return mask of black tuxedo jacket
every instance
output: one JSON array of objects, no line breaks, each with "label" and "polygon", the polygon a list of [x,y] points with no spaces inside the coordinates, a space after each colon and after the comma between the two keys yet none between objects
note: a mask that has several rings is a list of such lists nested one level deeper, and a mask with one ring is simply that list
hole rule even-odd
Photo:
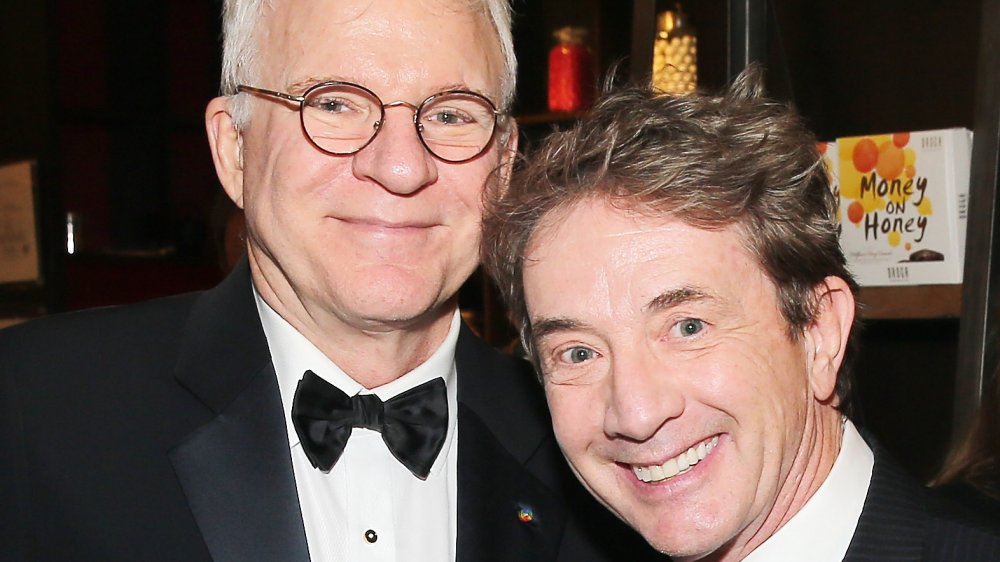
[{"label": "black tuxedo jacket", "polygon": [[[276,378],[251,291],[249,271],[245,261],[216,289],[134,305],[51,317],[0,331],[0,558],[59,560],[309,560]],[[552,437],[543,397],[527,365],[487,347],[464,327],[457,345],[459,454],[457,553],[460,562],[499,560],[566,561],[633,559],[650,553],[636,535],[602,513],[573,482]],[[524,523],[517,517],[520,508],[531,508],[535,519]],[[424,560],[416,551],[408,559]]]},{"label": "black tuxedo jacket", "polygon": [[875,462],[870,486],[856,531],[845,557],[845,562],[910,562],[933,561],[960,562],[983,562],[1000,560],[1000,532],[993,523],[973,515],[940,491],[926,488],[907,475],[875,441],[868,439],[875,455]]}]

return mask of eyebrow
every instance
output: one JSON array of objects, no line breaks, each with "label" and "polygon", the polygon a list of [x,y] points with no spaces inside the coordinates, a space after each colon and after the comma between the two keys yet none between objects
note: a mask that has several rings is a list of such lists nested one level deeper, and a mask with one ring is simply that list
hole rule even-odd
[{"label": "eyebrow", "polygon": [[452,83],[443,85],[435,89],[435,93],[448,91],[459,90],[476,93],[487,98],[492,102],[496,103],[496,97],[498,94],[482,90],[478,88],[474,88],[464,83]]},{"label": "eyebrow", "polygon": [[[712,294],[695,287],[683,287],[677,289],[665,291],[652,299],[643,307],[643,312],[652,312],[664,310],[681,304],[712,299]],[[548,335],[562,331],[569,331],[586,330],[590,328],[590,324],[566,317],[545,318],[533,319],[530,322],[532,330],[532,340],[538,341]]]},{"label": "eyebrow", "polygon": [[346,81],[339,78],[332,77],[322,78],[310,77],[288,84],[286,87],[288,92],[298,95],[302,95],[307,90],[311,87],[319,83],[334,81]]},{"label": "eyebrow", "polygon": [[343,75],[326,75],[322,76],[309,76],[288,84],[287,88],[289,92],[298,92],[298,94],[302,94],[310,88],[320,83],[335,82],[343,82],[362,85],[367,88],[366,84],[362,84],[351,78]]},{"label": "eyebrow", "polygon": [[[336,75],[321,77],[311,77],[296,81],[287,86],[287,91],[296,95],[301,95],[311,87],[317,84],[325,82],[346,82],[359,85],[371,89],[369,86],[354,79],[344,76]],[[496,104],[494,94],[477,88],[473,88],[466,84],[454,82],[435,87],[425,98],[431,95],[443,92],[457,90],[472,92],[484,96],[492,102]],[[375,94],[382,98],[376,91]]]},{"label": "eyebrow", "polygon": [[651,299],[643,308],[644,312],[652,312],[665,310],[681,304],[712,299],[712,295],[705,291],[696,287],[688,286],[666,291]]},{"label": "eyebrow", "polygon": [[533,341],[538,341],[546,336],[556,332],[565,331],[579,330],[587,328],[588,324],[564,317],[557,317],[553,318],[531,319],[532,337]]}]

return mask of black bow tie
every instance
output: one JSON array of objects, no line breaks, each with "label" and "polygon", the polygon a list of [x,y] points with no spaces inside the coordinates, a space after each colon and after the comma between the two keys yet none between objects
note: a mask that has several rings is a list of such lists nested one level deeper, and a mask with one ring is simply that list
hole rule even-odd
[{"label": "black bow tie", "polygon": [[415,475],[422,479],[426,478],[444,443],[448,424],[448,404],[445,384],[442,378],[433,379],[384,402],[374,394],[358,395],[351,397],[310,371],[306,371],[295,392],[291,417],[302,447],[313,466],[328,472],[341,456],[354,427],[363,427],[380,432],[390,452]]}]

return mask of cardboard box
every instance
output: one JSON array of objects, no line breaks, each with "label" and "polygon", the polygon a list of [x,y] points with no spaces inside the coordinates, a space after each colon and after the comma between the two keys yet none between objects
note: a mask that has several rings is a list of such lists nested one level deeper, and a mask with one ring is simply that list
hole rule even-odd
[{"label": "cardboard box", "polygon": [[836,218],[838,225],[837,231],[839,236],[842,228],[841,222],[840,187],[839,189],[838,168],[839,156],[836,141],[822,141],[817,143],[817,148],[821,158],[821,163],[827,174],[831,191],[835,196],[837,201]]},{"label": "cardboard box", "polygon": [[897,133],[840,138],[836,142],[839,156],[836,173],[840,203],[841,243],[850,268],[862,286],[878,286],[962,283],[972,134],[968,129],[954,128],[941,130]]}]

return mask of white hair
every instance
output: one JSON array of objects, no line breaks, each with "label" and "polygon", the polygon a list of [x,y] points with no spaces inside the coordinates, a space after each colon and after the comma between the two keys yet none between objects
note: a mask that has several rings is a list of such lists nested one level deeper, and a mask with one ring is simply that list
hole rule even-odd
[{"label": "white hair", "polygon": [[[230,111],[236,128],[242,128],[249,120],[250,106],[246,95],[236,95],[236,87],[240,84],[260,86],[257,82],[260,74],[258,29],[265,9],[272,9],[271,0],[224,0],[222,12],[223,48],[221,86],[221,95],[231,96]],[[496,33],[503,62],[503,70],[500,78],[501,96],[499,103],[501,110],[508,110],[513,101],[516,85],[517,62],[513,42],[510,4],[508,0],[467,0],[470,9],[478,9],[478,13],[485,18]]]},{"label": "white hair", "polygon": [[503,69],[501,77],[501,92],[500,109],[508,110],[513,102],[516,89],[517,69],[517,61],[514,47],[512,31],[512,20],[511,7],[508,0],[480,0],[485,2],[487,11],[488,21],[497,33],[501,53],[503,60]]},{"label": "white hair", "polygon": [[230,96],[230,112],[236,128],[242,128],[249,120],[250,103],[246,96],[237,96],[237,86],[241,84],[257,85],[259,75],[258,50],[256,32],[265,8],[271,8],[270,0],[225,0],[222,9],[223,54],[220,90],[222,95]]}]

